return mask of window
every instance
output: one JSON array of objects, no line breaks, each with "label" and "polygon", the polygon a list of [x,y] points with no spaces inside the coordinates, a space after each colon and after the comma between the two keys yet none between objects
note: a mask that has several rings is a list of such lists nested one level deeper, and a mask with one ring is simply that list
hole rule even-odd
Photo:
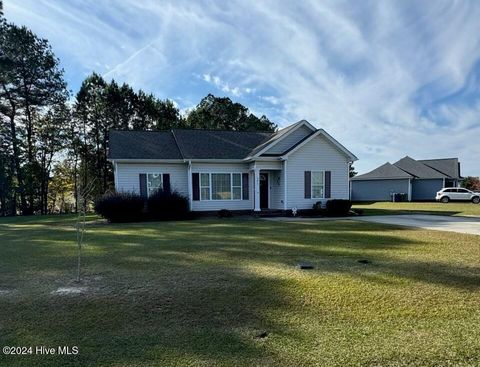
[{"label": "window", "polygon": [[243,190],[242,181],[242,173],[200,173],[200,200],[242,200],[242,194]]},{"label": "window", "polygon": [[241,200],[242,198],[242,177],[240,173],[233,173],[232,176],[232,199],[235,200]]},{"label": "window", "polygon": [[231,200],[231,174],[219,173],[211,173],[212,200]]},{"label": "window", "polygon": [[149,173],[148,175],[147,173],[147,195],[150,196],[156,191],[163,188],[162,175],[163,174],[153,174]]},{"label": "window", "polygon": [[311,188],[312,198],[323,198],[324,196],[324,173],[323,171],[313,172],[312,170],[311,175]]},{"label": "window", "polygon": [[210,175],[207,173],[201,173],[200,176],[200,190],[201,200],[210,200]]}]

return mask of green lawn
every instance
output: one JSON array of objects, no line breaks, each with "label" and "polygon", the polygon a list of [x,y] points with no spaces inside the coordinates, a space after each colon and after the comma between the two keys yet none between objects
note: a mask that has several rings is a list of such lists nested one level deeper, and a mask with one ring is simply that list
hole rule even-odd
[{"label": "green lawn", "polygon": [[358,203],[353,205],[353,209],[364,209],[364,215],[378,215],[401,214],[428,214],[447,215],[470,216],[480,216],[480,205],[467,202],[452,202],[448,203],[430,202],[370,202],[366,203]]},{"label": "green lawn", "polygon": [[[53,294],[59,287],[74,287],[75,248],[72,216],[0,219],[0,346],[79,346],[78,356],[0,356],[0,366],[365,366],[480,366],[480,237],[348,221],[292,223],[234,219],[181,222],[113,225],[91,222],[86,238],[84,294]],[[316,268],[308,272],[294,267],[301,260],[311,261]],[[269,333],[265,339],[255,337],[262,331]],[[369,264],[358,263],[359,259],[369,259]]]}]

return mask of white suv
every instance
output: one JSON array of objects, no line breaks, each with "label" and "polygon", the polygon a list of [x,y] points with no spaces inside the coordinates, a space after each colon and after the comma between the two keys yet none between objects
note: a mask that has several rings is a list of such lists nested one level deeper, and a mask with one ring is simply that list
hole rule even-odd
[{"label": "white suv", "polygon": [[436,193],[436,200],[446,204],[450,201],[471,201],[476,204],[480,203],[480,193],[473,192],[467,189],[461,188],[444,188]]}]

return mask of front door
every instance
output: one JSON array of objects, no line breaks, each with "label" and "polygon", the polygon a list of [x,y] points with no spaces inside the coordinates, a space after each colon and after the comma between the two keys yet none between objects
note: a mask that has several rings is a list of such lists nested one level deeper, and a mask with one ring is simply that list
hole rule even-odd
[{"label": "front door", "polygon": [[259,177],[260,179],[260,208],[263,209],[267,209],[269,205],[268,206],[269,198],[269,177],[268,173],[261,173]]}]

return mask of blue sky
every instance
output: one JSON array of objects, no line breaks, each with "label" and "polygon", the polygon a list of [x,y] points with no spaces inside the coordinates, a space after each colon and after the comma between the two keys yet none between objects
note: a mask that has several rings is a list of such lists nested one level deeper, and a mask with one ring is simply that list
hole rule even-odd
[{"label": "blue sky", "polygon": [[93,71],[176,102],[183,111],[193,107],[207,93],[229,97],[246,105],[256,114],[264,114],[281,126],[303,119],[325,129],[359,157],[356,167],[362,173],[387,161],[393,162],[408,154],[414,158],[460,157],[463,175],[480,175],[480,1],[264,1],[258,0],[218,1],[88,0],[78,1],[5,0],[4,5],[6,19],[30,28],[40,36],[48,39],[62,63],[70,89],[76,92],[83,78]]}]

